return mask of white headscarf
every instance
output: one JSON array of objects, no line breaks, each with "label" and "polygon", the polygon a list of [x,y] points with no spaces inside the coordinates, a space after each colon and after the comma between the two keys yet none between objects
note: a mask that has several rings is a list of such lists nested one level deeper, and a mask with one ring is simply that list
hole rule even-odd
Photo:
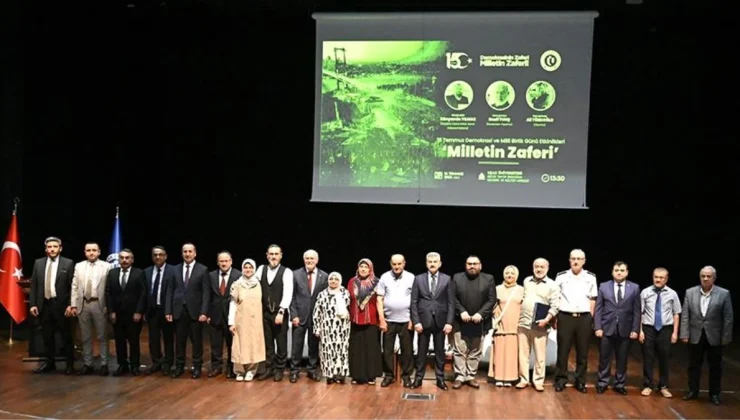
[{"label": "white headscarf", "polygon": [[[249,288],[254,287],[259,284],[259,281],[254,274],[248,279],[242,271],[242,277],[241,277]],[[243,271],[244,266],[248,264],[252,266],[256,271],[257,265],[253,259],[247,258],[242,262],[241,267]]]},{"label": "white headscarf", "polygon": [[328,277],[329,280],[333,277],[338,278],[340,285],[334,289],[327,287],[327,290],[330,295],[334,295],[334,303],[336,315],[340,317],[346,316],[348,312],[347,304],[342,293],[343,289],[341,285],[342,283],[342,277],[340,273],[336,272],[331,272]]}]

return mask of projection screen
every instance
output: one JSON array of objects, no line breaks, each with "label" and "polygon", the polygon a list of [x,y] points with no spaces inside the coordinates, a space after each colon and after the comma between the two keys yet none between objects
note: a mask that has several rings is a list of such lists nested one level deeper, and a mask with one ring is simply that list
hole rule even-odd
[{"label": "projection screen", "polygon": [[586,170],[593,31],[595,12],[507,13],[387,13],[314,14],[317,24],[314,158],[312,201],[336,202],[544,208],[586,208]]}]

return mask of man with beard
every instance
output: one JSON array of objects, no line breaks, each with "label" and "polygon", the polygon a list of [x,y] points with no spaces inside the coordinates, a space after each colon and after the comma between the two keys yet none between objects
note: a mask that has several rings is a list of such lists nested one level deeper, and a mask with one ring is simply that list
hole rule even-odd
[{"label": "man with beard", "polygon": [[481,386],[474,378],[477,372],[482,351],[482,337],[492,328],[491,315],[496,298],[495,281],[493,275],[482,273],[482,265],[480,260],[477,256],[471,255],[466,259],[466,271],[454,275],[452,282],[454,290],[456,314],[453,327],[454,331],[453,340],[454,362],[455,379],[453,383],[453,389],[460,389],[464,383],[477,389]]},{"label": "man with beard", "polygon": [[291,303],[293,292],[293,271],[281,265],[282,253],[280,246],[272,244],[268,248],[267,253],[268,265],[261,265],[254,274],[260,281],[262,292],[263,321],[266,355],[263,371],[258,375],[257,380],[264,380],[273,375],[275,383],[283,379],[287,356],[287,335],[289,315],[288,310]]}]

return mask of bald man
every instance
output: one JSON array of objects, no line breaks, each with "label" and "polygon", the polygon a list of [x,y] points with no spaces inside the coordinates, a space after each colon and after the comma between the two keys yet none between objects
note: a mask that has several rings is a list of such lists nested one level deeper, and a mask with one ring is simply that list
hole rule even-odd
[{"label": "bald man", "polygon": [[404,256],[400,254],[395,254],[390,259],[391,270],[382,275],[377,286],[377,302],[378,310],[384,313],[388,327],[383,334],[383,380],[380,387],[387,387],[395,381],[394,372],[394,349],[396,338],[400,340],[402,377],[404,387],[411,387],[412,383],[411,378],[413,367],[413,349],[412,345],[414,333],[410,315],[411,303],[411,294],[415,277],[412,273],[405,270],[406,261]]},{"label": "bald man", "polygon": [[[519,390],[529,386],[529,365],[531,350],[534,346],[535,360],[532,384],[538,392],[544,391],[544,386],[546,355],[547,335],[550,322],[557,316],[560,299],[560,291],[553,280],[548,277],[549,263],[545,258],[537,258],[533,263],[533,274],[523,280],[524,294],[518,327],[519,363],[520,382],[516,386]],[[545,316],[541,316],[543,312],[547,312]]]}]

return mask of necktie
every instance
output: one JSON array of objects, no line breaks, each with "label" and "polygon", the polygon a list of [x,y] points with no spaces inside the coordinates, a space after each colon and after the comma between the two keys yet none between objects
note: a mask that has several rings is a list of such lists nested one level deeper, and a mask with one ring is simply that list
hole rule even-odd
[{"label": "necktie", "polygon": [[90,263],[88,268],[88,272],[86,278],[85,290],[84,295],[85,298],[88,299],[92,298],[92,275],[94,268],[94,263]]},{"label": "necktie", "polygon": [[437,287],[436,280],[436,274],[433,274],[431,278],[431,291],[433,295],[436,291],[436,285]]},{"label": "necktie", "polygon": [[221,295],[223,296],[225,295],[226,287],[226,274],[227,273],[223,272],[221,274],[221,279],[220,286],[219,290]]},{"label": "necktie", "polygon": [[52,268],[54,260],[55,259],[49,259],[49,262],[47,263],[47,267],[45,279],[45,297],[46,299],[50,299],[54,296],[52,296],[52,291],[51,287],[53,279],[52,278]]},{"label": "necktie", "polygon": [[122,269],[121,284],[121,288],[124,289],[125,289],[127,282],[127,269]]},{"label": "necktie", "polygon": [[659,332],[663,325],[662,314],[662,308],[661,295],[662,289],[656,289],[656,296],[657,294],[654,312],[655,321],[654,324],[654,328]]},{"label": "necktie", "polygon": [[618,286],[617,303],[620,303],[623,299],[623,294],[622,283],[619,283]]},{"label": "necktie", "polygon": [[187,264],[186,267],[186,272],[184,278],[184,283],[186,288],[188,287],[190,278],[190,264]]},{"label": "necktie", "polygon": [[157,273],[151,293],[152,297],[156,301],[157,305],[159,305],[158,298],[157,300],[158,294],[159,286],[161,279],[161,267],[157,269]]},{"label": "necktie", "polygon": [[312,276],[313,272],[309,270],[308,275],[308,285],[309,293],[312,294],[312,287],[313,283]]}]

